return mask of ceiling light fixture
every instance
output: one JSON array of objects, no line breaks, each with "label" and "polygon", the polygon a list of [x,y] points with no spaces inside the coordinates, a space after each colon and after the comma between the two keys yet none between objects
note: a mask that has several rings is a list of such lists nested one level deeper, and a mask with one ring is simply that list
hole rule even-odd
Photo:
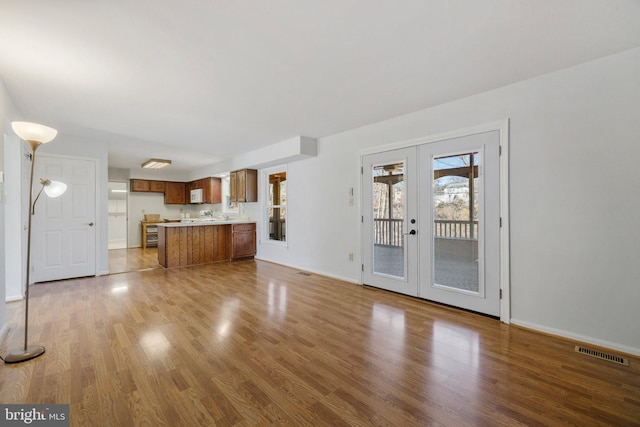
[{"label": "ceiling light fixture", "polygon": [[141,166],[142,168],[155,169],[159,169],[170,165],[171,164],[171,160],[159,159],[149,159],[148,161],[144,162]]}]

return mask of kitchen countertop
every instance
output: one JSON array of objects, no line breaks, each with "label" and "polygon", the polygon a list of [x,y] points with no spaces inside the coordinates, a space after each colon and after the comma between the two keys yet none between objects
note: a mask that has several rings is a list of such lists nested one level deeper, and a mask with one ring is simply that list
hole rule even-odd
[{"label": "kitchen countertop", "polygon": [[156,224],[160,227],[174,227],[197,226],[216,225],[239,224],[245,224],[256,223],[256,221],[244,220],[192,220],[187,222],[180,222],[162,223]]}]

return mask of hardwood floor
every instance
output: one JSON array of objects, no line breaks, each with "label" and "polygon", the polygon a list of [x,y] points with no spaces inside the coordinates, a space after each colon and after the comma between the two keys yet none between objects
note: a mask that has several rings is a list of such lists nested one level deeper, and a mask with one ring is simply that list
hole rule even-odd
[{"label": "hardwood floor", "polygon": [[[572,342],[501,324],[495,320],[386,292],[361,287],[316,275],[305,276],[292,269],[258,261],[249,260],[168,270],[157,269],[36,285],[31,290],[30,342],[45,345],[46,353],[35,360],[0,367],[0,403],[69,403],[72,426],[229,426],[233,425],[358,426],[595,425],[640,426],[640,360],[631,357],[630,368],[574,353]],[[7,304],[11,329],[0,349],[2,354],[22,345],[22,302]]]},{"label": "hardwood floor", "polygon": [[117,249],[109,249],[109,270],[110,274],[136,271],[153,268],[162,268],[158,261],[158,255],[157,248],[153,247],[143,249],[141,248]]}]

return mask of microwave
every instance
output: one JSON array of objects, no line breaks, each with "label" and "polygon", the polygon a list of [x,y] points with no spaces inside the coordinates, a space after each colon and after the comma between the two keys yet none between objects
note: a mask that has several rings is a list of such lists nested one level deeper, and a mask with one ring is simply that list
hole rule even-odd
[{"label": "microwave", "polygon": [[203,199],[202,194],[202,189],[194,189],[190,191],[190,203],[202,203]]}]

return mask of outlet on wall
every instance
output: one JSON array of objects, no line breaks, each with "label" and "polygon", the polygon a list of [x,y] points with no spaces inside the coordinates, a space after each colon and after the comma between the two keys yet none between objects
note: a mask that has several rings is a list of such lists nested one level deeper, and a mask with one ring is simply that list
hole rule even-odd
[{"label": "outlet on wall", "polygon": [[354,261],[354,255],[353,253],[349,253],[348,256],[348,260],[350,261]]}]

